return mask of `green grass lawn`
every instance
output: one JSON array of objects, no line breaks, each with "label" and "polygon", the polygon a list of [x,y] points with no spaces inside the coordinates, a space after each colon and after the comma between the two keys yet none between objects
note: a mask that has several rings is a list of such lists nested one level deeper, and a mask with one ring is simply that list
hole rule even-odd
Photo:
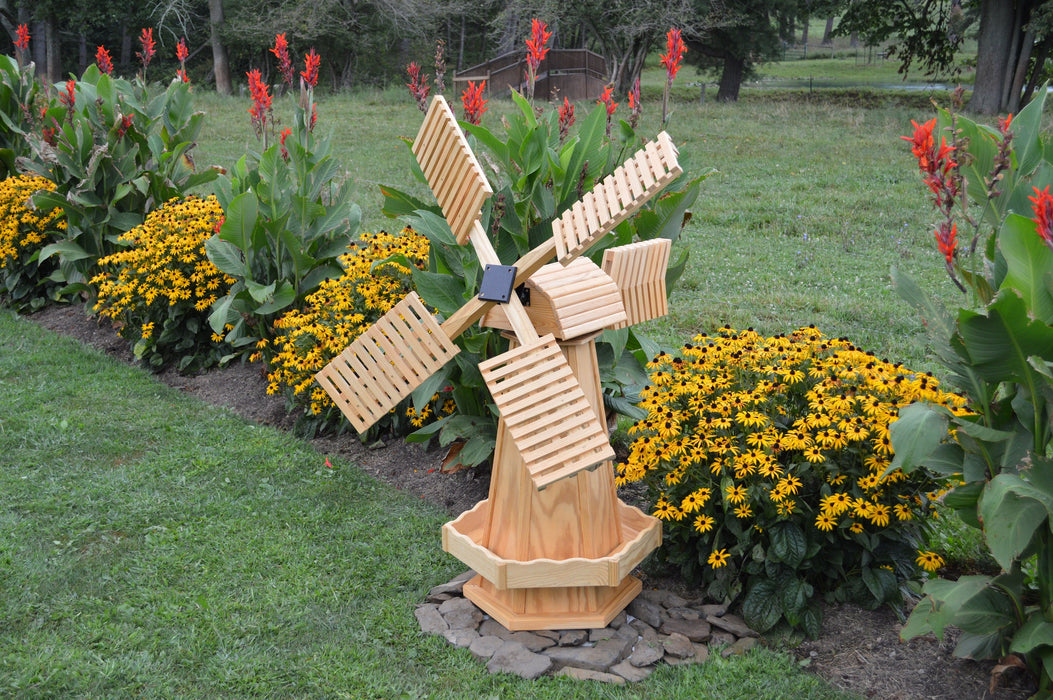
[{"label": "green grass lawn", "polygon": [[818,679],[799,671],[789,655],[765,650],[692,668],[662,668],[644,683],[621,689],[555,678],[531,682],[490,674],[469,653],[421,633],[412,612],[429,588],[463,571],[463,565],[441,552],[439,528],[446,517],[435,507],[375,481],[339,459],[327,470],[323,456],[286,434],[249,423],[170,389],[139,369],[125,366],[4,310],[0,315],[0,542],[0,695],[7,697],[201,698],[206,697],[468,697],[841,698]]}]

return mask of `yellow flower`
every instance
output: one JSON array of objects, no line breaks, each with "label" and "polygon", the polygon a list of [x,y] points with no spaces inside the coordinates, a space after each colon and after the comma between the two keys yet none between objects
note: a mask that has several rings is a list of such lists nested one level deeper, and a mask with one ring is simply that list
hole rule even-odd
[{"label": "yellow flower", "polygon": [[833,516],[826,513],[821,513],[816,517],[815,526],[822,531],[831,531],[836,525],[836,520]]},{"label": "yellow flower", "polygon": [[701,514],[694,519],[693,529],[700,533],[705,533],[710,531],[713,527],[714,523],[714,519],[709,515]]},{"label": "yellow flower", "polygon": [[726,565],[730,556],[726,549],[722,547],[722,549],[712,551],[707,559],[707,563],[714,569],[722,567]]},{"label": "yellow flower", "polygon": [[918,550],[919,555],[916,559],[916,563],[927,572],[933,573],[946,564],[943,558],[936,553],[931,551],[926,551]]},{"label": "yellow flower", "polygon": [[909,507],[903,504],[897,504],[893,506],[893,511],[898,520],[904,521],[911,520],[913,517],[912,513]]},{"label": "yellow flower", "polygon": [[732,504],[738,504],[743,502],[747,497],[747,491],[744,486],[733,484],[725,488],[725,496],[727,501]]},{"label": "yellow flower", "polygon": [[870,506],[869,518],[872,523],[880,527],[884,527],[887,526],[890,520],[890,510],[887,505],[874,503]]},{"label": "yellow flower", "polygon": [[742,519],[750,517],[753,515],[751,506],[748,504],[742,504],[744,505],[737,506],[734,511],[736,517]]}]

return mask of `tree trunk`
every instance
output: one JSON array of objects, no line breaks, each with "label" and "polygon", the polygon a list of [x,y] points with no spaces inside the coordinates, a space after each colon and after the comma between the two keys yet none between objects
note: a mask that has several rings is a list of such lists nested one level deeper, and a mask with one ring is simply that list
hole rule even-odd
[{"label": "tree trunk", "polygon": [[1021,51],[1016,62],[1016,69],[1010,83],[1007,104],[1007,111],[1014,113],[1020,110],[1022,92],[1029,66],[1035,38],[1034,30],[1029,30],[1024,37]]},{"label": "tree trunk", "polygon": [[226,48],[222,41],[220,33],[224,20],[224,13],[223,0],[209,0],[210,22],[210,39],[213,55],[213,68],[215,76],[217,93],[221,95],[230,95],[232,91],[232,85]]},{"label": "tree trunk", "polygon": [[721,102],[736,102],[739,96],[739,92],[745,69],[745,63],[743,59],[736,56],[729,55],[725,56],[723,68],[718,88],[717,100]]},{"label": "tree trunk", "polygon": [[126,67],[130,65],[132,60],[132,35],[130,34],[126,25],[122,25],[122,29],[120,51],[120,65]]},{"label": "tree trunk", "polygon": [[834,27],[835,17],[830,16],[826,21],[826,24],[822,41],[822,45],[827,46],[832,45],[832,32]]},{"label": "tree trunk", "polygon": [[803,26],[801,40],[801,44],[804,45],[807,54],[807,47],[809,39],[809,33],[810,17],[803,17],[802,20]]},{"label": "tree trunk", "polygon": [[78,35],[79,69],[79,74],[82,76],[89,64],[89,56],[87,38],[85,34],[82,32]]},{"label": "tree trunk", "polygon": [[1024,91],[1021,104],[1025,105],[1030,102],[1035,90],[1037,89],[1040,76],[1044,74],[1044,65],[1048,57],[1051,43],[1053,43],[1053,38],[1046,37],[1039,45],[1034,64],[1034,68],[1031,73]]},{"label": "tree trunk", "polygon": [[53,17],[49,17],[44,20],[45,26],[45,39],[47,55],[47,74],[48,80],[52,83],[56,83],[62,81],[62,67],[60,43],[57,28]]},{"label": "tree trunk", "polygon": [[969,110],[981,114],[995,114],[1003,108],[1002,98],[1007,68],[1010,64],[1012,37],[1020,29],[1014,25],[1015,14],[1013,3],[1002,0],[984,0],[981,9],[978,37],[977,62],[973,93],[968,106]]},{"label": "tree trunk", "polygon": [[31,41],[30,48],[32,60],[35,64],[35,71],[37,76],[43,80],[47,80],[47,46],[44,40],[46,33],[46,27],[45,22],[34,22],[31,35],[39,38],[37,40]]}]

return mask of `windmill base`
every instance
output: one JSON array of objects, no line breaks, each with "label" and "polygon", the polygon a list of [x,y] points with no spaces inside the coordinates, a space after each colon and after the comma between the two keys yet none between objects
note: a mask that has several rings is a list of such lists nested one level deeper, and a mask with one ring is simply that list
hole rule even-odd
[{"label": "windmill base", "polygon": [[463,590],[465,596],[510,631],[577,629],[605,628],[642,590],[642,583],[633,576],[626,577],[619,585],[611,587],[594,586],[498,590],[482,576],[477,575],[465,584]]}]

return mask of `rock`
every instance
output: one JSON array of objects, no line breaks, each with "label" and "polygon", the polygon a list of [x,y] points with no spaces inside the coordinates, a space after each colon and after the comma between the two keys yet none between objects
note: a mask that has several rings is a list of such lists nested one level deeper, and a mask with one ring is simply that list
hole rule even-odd
[{"label": "rock", "polygon": [[464,598],[452,598],[439,605],[438,610],[450,629],[475,629],[483,619],[483,613],[470,601]]},{"label": "rock", "polygon": [[704,663],[708,660],[710,653],[709,648],[703,644],[694,644],[694,653],[688,657],[680,658],[666,657],[666,662],[674,666],[692,664],[699,664]]},{"label": "rock", "polygon": [[620,629],[627,624],[628,619],[626,613],[623,609],[612,619],[608,626],[614,629]]},{"label": "rock", "polygon": [[459,575],[447,583],[433,587],[429,592],[429,596],[437,596],[441,595],[454,596],[461,596],[463,592],[463,584],[476,575],[474,571],[469,570]]},{"label": "rock", "polygon": [[651,602],[666,608],[682,607],[686,607],[688,603],[685,599],[667,590],[643,590],[640,595]]},{"label": "rock", "polygon": [[423,632],[427,634],[442,634],[450,628],[438,610],[438,606],[434,604],[427,604],[416,608],[414,613]]},{"label": "rock", "polygon": [[732,634],[722,631],[712,632],[708,645],[712,646],[731,645],[737,640]]},{"label": "rock", "polygon": [[721,651],[721,657],[726,658],[732,655],[743,655],[759,643],[759,640],[755,637],[743,637]]},{"label": "rock", "polygon": [[[692,657],[695,653],[694,647],[690,639],[682,634],[674,632],[663,641],[663,645],[666,656],[681,659]],[[666,658],[667,662],[673,663],[672,658]]]},{"label": "rock", "polygon": [[657,630],[653,627],[639,619],[635,619],[629,623],[629,626],[637,632],[644,641],[657,641],[659,637]]},{"label": "rock", "polygon": [[593,629],[589,631],[589,641],[594,643],[610,639],[615,636],[616,630],[608,627],[605,628]]},{"label": "rock", "polygon": [[474,640],[479,638],[478,632],[473,628],[458,628],[446,630],[443,634],[445,638],[453,645],[460,648],[468,648]]},{"label": "rock", "polygon": [[665,653],[663,645],[659,642],[649,642],[641,640],[636,646],[627,661],[635,667],[640,667],[649,666],[656,663],[662,659]]},{"label": "rock", "polygon": [[478,630],[481,636],[495,636],[503,640],[507,639],[513,634],[497,621],[492,619],[486,619],[480,625]]},{"label": "rock", "polygon": [[727,610],[727,605],[719,604],[707,604],[701,606],[699,609],[705,617],[720,617],[726,614]]},{"label": "rock", "polygon": [[519,642],[532,652],[538,652],[556,644],[555,640],[527,631],[511,633],[507,640],[511,641]]},{"label": "rock", "polygon": [[638,632],[627,624],[617,630],[614,636],[629,641],[631,645],[635,645],[640,636]]},{"label": "rock", "polygon": [[548,638],[554,641],[554,642],[558,642],[560,638],[562,633],[556,630],[537,630],[533,632],[540,636]]},{"label": "rock", "polygon": [[711,619],[707,617],[707,621],[714,626],[717,627],[738,637],[756,637],[759,635],[748,627],[742,618],[731,614],[726,614],[720,617],[715,617]]},{"label": "rock", "polygon": [[552,647],[543,651],[542,654],[549,656],[558,666],[573,666],[591,670],[604,672],[613,665],[621,660],[623,649],[615,640],[607,640],[592,647],[578,646],[566,646]]},{"label": "rock", "polygon": [[433,594],[430,593],[426,596],[425,601],[427,603],[431,603],[440,604],[453,597],[449,594],[445,593]]},{"label": "rock", "polygon": [[667,609],[668,618],[683,620],[699,620],[702,616],[701,612],[689,607],[675,607]]},{"label": "rock", "polygon": [[558,676],[569,677],[577,680],[588,681],[595,681],[620,685],[626,684],[626,679],[619,675],[587,669],[565,666],[554,675]]},{"label": "rock", "polygon": [[641,595],[632,601],[626,609],[629,614],[651,626],[657,629],[661,624],[661,609],[659,605],[648,600]]},{"label": "rock", "polygon": [[558,642],[559,646],[579,646],[587,641],[589,634],[584,630],[568,630],[563,631]]},{"label": "rock", "polygon": [[653,668],[649,667],[638,667],[630,663],[630,661],[626,660],[611,667],[610,671],[622,677],[631,682],[639,682],[647,678],[653,672]]},{"label": "rock", "polygon": [[553,660],[546,656],[532,652],[520,643],[505,640],[490,658],[487,668],[490,673],[504,672],[513,674],[528,680],[533,680],[548,672],[553,664]]},{"label": "rock", "polygon": [[473,655],[482,660],[489,660],[497,650],[505,641],[498,637],[489,635],[487,636],[479,636],[470,643],[469,650]]},{"label": "rock", "polygon": [[659,631],[664,634],[678,633],[688,638],[694,642],[704,642],[710,639],[711,633],[711,627],[709,623],[703,620],[668,619],[663,621]]}]

